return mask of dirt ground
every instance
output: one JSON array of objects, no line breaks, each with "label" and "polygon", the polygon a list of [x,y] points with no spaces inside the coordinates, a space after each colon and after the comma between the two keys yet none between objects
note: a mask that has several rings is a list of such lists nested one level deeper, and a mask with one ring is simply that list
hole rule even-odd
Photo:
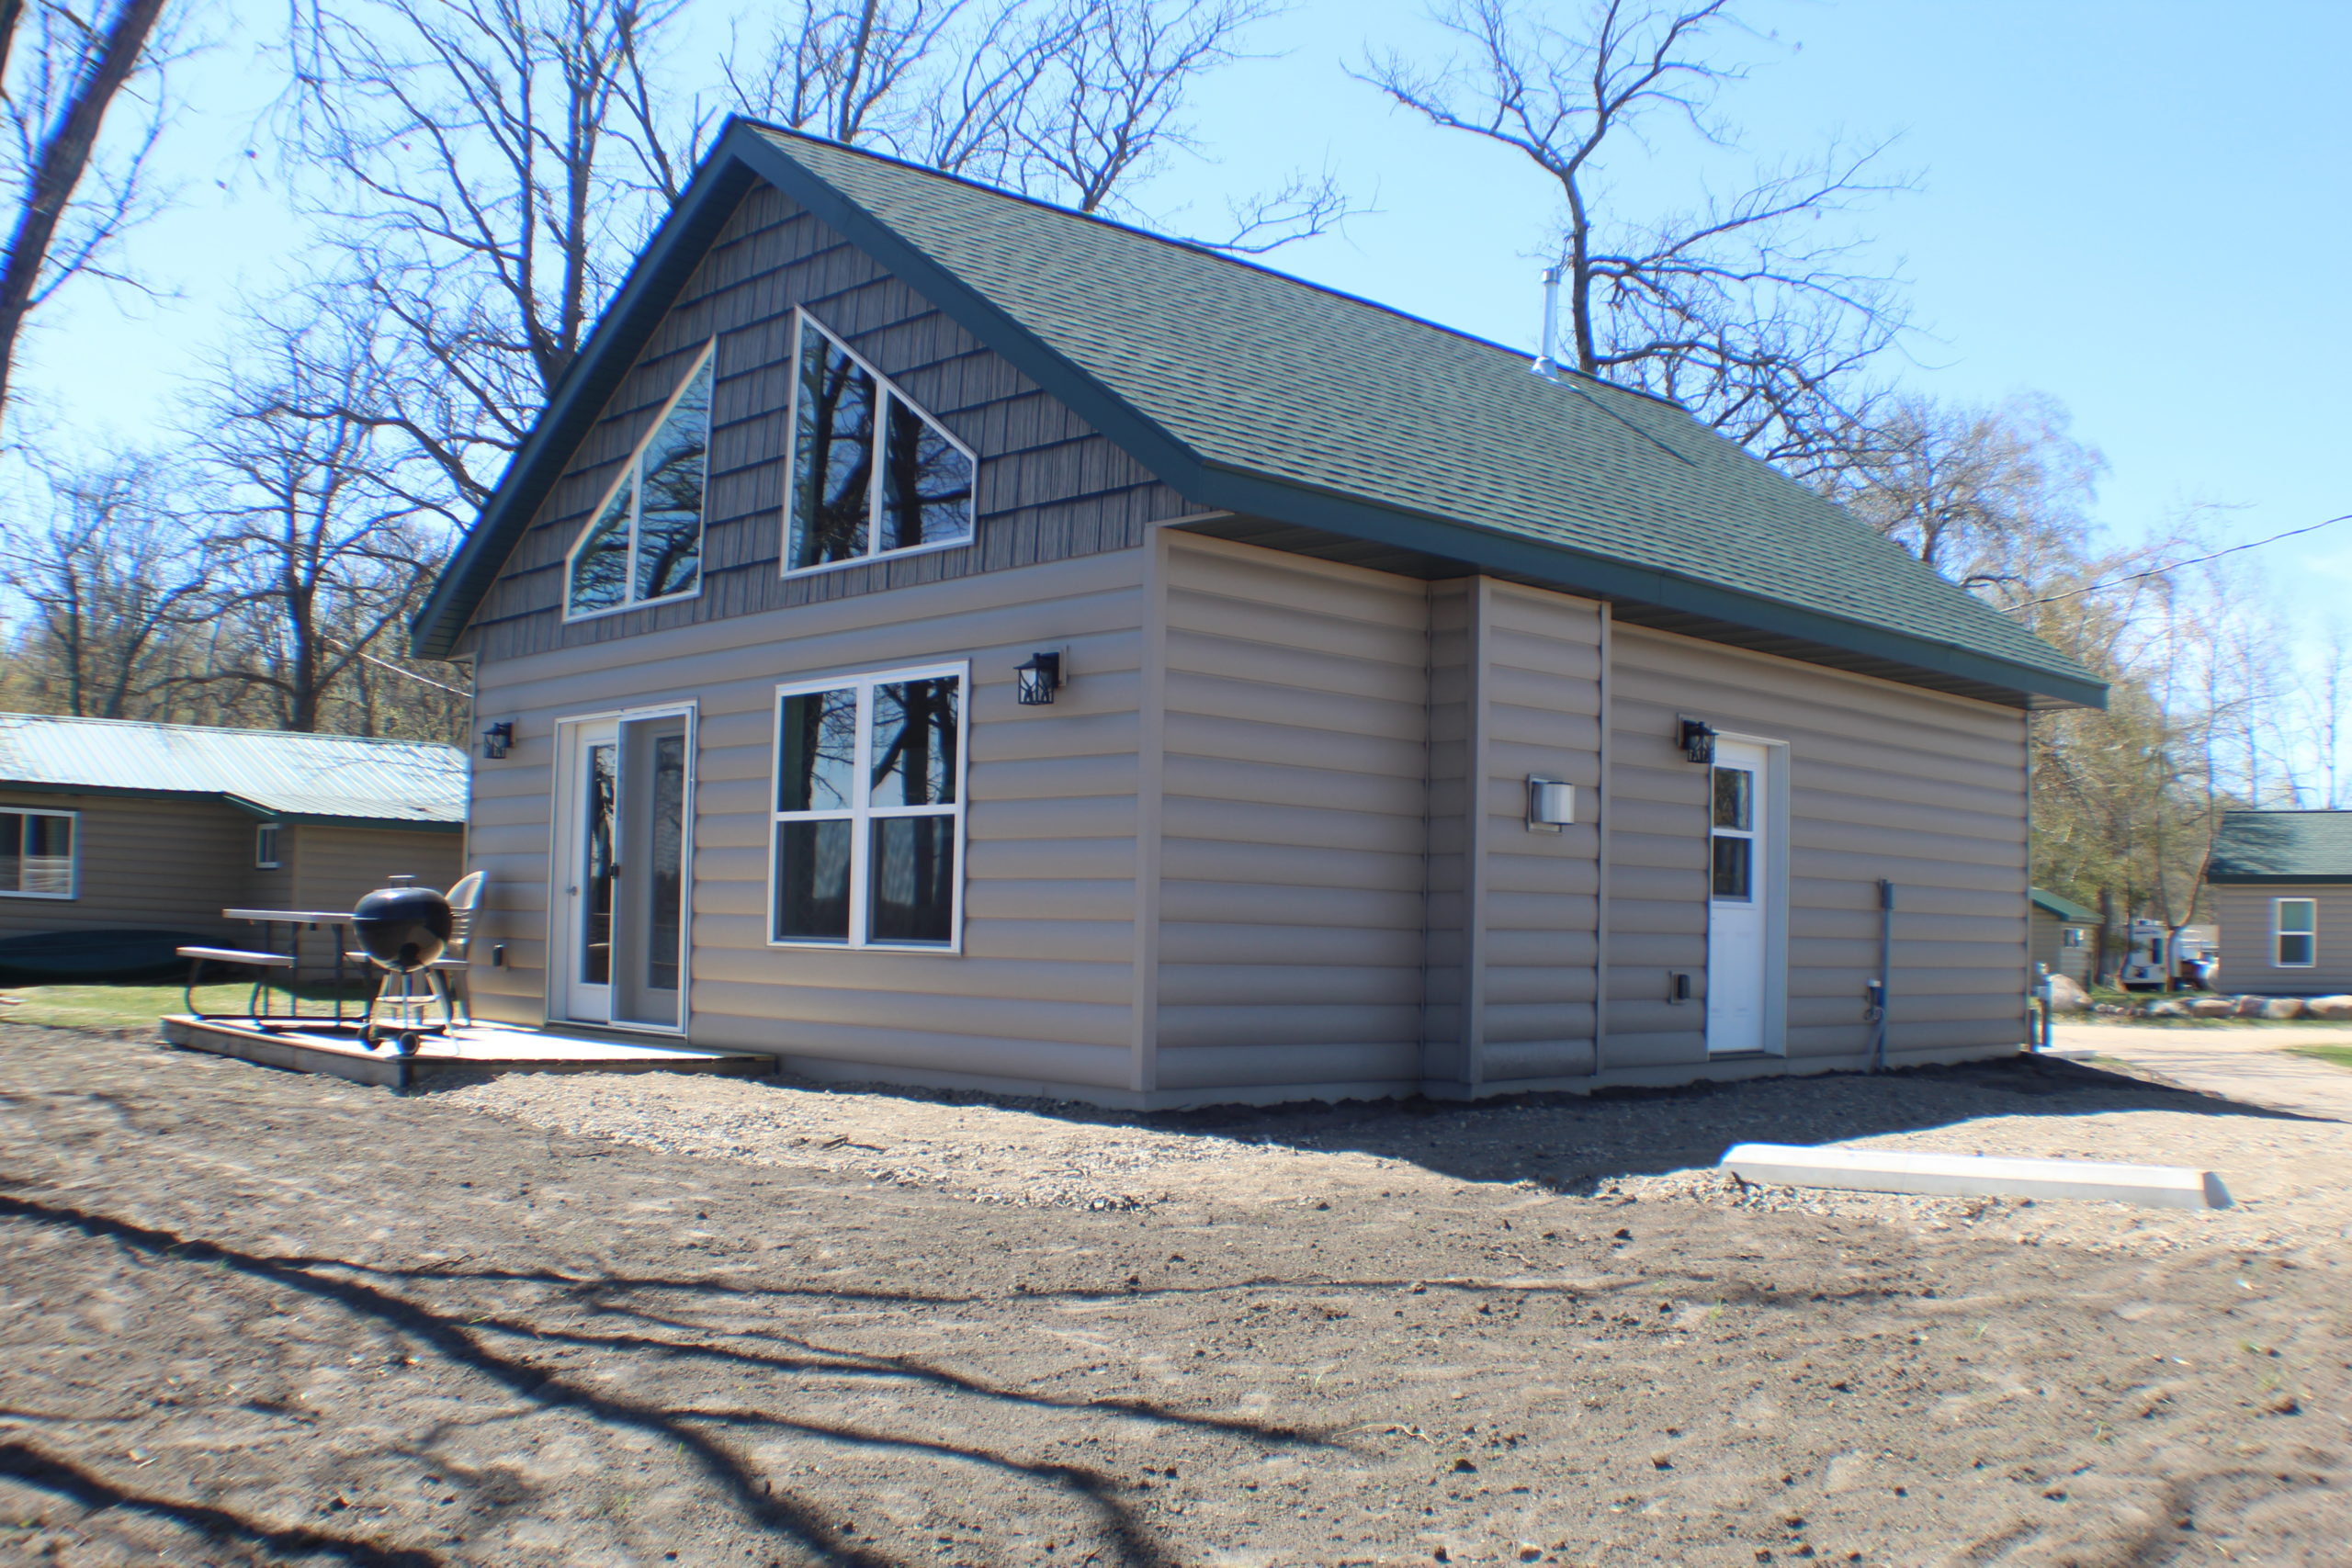
[{"label": "dirt ground", "polygon": [[[0,1024],[0,1560],[62,1563],[1323,1565],[1435,1563],[2342,1564],[2352,1529],[2352,1321],[2345,1276],[2352,1130],[2054,1061],[1487,1108],[1331,1107],[1150,1118],[718,1080],[514,1077],[404,1097],[89,1034]],[[1730,1190],[1701,1168],[1738,1138],[2096,1154],[2214,1166],[2243,1203],[2215,1215]]]}]

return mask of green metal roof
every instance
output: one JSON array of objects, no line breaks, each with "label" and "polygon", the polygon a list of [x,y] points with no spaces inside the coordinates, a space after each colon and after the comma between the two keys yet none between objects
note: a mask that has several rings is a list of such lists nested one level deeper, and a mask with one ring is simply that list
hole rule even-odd
[{"label": "green metal roof", "polygon": [[466,815],[469,760],[454,746],[352,737],[0,712],[0,785],[72,793],[213,796],[269,820],[339,822],[435,829],[459,828]]},{"label": "green metal roof", "polygon": [[2088,908],[2045,889],[2036,887],[2029,889],[2030,902],[2033,907],[2052,915],[2065,922],[2095,925],[2098,923],[2098,914]]},{"label": "green metal roof", "polygon": [[1006,356],[1193,502],[1767,634],[2049,705],[2102,704],[2105,686],[2048,644],[1674,405],[1586,378],[1533,376],[1526,355],[1223,254],[806,136],[734,122],[605,321],[527,447],[416,624],[420,652],[447,652],[595,411],[628,366],[716,228],[705,207],[734,205],[750,173],[778,186]]},{"label": "green metal roof", "polygon": [[2209,862],[2205,880],[2214,884],[2309,883],[2352,883],[2352,810],[2247,811],[2224,813]]}]

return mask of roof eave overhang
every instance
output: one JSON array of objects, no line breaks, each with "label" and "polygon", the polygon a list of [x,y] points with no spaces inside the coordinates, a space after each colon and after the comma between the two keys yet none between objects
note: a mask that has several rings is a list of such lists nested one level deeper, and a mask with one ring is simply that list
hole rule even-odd
[{"label": "roof eave overhang", "polygon": [[414,624],[416,654],[438,659],[450,652],[506,554],[582,437],[752,177],[769,182],[944,310],[1174,490],[1198,504],[1357,536],[1594,595],[1650,604],[1700,618],[1742,626],[1981,687],[2023,707],[2104,707],[2106,685],[1548,543],[1392,508],[1212,464],[744,121],[732,122],[631,276]]},{"label": "roof eave overhang", "polygon": [[213,790],[173,790],[0,778],[0,793],[131,800],[164,800],[219,803],[261,822],[322,825],[453,833],[464,831],[463,820],[437,820],[353,815],[283,812],[231,792]]},{"label": "roof eave overhang", "polygon": [[2209,872],[2204,880],[2209,884],[2218,886],[2352,886],[2352,874],[2242,874]]}]

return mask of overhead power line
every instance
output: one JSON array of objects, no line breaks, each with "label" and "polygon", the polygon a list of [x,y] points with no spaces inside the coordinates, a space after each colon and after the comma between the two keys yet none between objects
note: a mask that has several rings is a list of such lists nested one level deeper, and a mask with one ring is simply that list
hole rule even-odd
[{"label": "overhead power line", "polygon": [[2024,602],[2016,608],[2023,609],[2063,601],[2101,590],[2159,576],[2296,536],[2308,534],[2352,520],[2350,513],[2259,539],[2231,546],[2206,555],[2088,584],[2079,588]]}]

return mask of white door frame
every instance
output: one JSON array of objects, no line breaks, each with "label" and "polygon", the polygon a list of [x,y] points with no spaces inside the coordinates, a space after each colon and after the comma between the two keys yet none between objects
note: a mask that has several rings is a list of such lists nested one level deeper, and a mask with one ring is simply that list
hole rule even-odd
[{"label": "white door frame", "polygon": [[[1789,866],[1791,858],[1790,743],[1785,739],[1719,729],[1715,739],[1762,749],[1764,803],[1757,825],[1760,863],[1757,868],[1757,909],[1763,921],[1762,1050],[1767,1055],[1787,1055]],[[1707,903],[1711,950],[1713,931],[1712,846],[1705,874],[1709,879]],[[1706,807],[1709,840],[1713,838],[1712,774]]]},{"label": "white door frame", "polygon": [[[575,1023],[623,1032],[684,1036],[691,1025],[694,943],[694,881],[698,762],[698,704],[691,701],[563,716],[556,721],[557,744],[550,822],[547,978],[543,1017],[549,1025]],[[609,1019],[598,1021],[572,1020],[569,1015],[569,1001],[578,936],[571,886],[571,858],[577,847],[580,731],[589,726],[614,726],[617,744],[622,725],[662,718],[684,718],[686,741],[681,846],[682,940],[679,1022],[674,1026]]]}]

